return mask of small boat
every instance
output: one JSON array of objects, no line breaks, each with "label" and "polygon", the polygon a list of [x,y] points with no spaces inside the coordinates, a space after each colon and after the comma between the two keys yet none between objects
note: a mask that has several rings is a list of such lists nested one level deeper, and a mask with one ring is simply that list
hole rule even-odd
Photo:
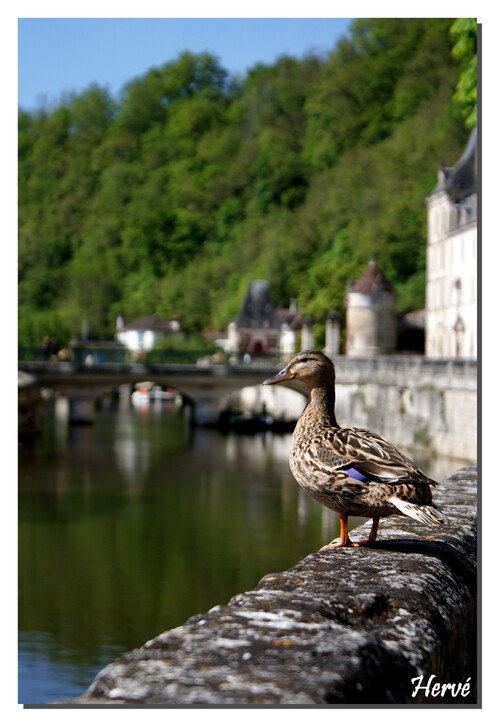
[{"label": "small boat", "polygon": [[297,421],[291,421],[276,419],[266,413],[248,414],[236,412],[226,411],[220,415],[217,427],[224,432],[233,431],[233,432],[250,434],[269,431],[276,432],[292,432]]},{"label": "small boat", "polygon": [[136,406],[143,407],[153,403],[174,401],[177,397],[177,393],[174,389],[168,388],[164,390],[161,387],[150,382],[143,382],[136,385],[136,388],[131,396],[132,405]]}]

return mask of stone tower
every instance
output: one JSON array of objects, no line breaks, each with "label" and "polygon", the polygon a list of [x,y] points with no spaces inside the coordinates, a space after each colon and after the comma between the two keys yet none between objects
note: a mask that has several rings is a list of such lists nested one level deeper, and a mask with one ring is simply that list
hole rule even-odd
[{"label": "stone tower", "polygon": [[346,325],[347,330],[346,343],[346,356],[370,356],[394,353],[396,347],[397,333],[396,294],[393,288],[372,260],[364,273],[350,289],[347,298]]}]

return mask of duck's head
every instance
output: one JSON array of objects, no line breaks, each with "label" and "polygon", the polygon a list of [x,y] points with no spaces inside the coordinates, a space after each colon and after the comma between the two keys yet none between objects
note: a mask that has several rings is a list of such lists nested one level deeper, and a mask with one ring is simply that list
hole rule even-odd
[{"label": "duck's head", "polygon": [[331,386],[335,380],[335,370],[332,361],[320,351],[304,351],[295,355],[291,360],[288,365],[274,376],[264,381],[263,385],[272,385],[291,380],[301,381],[311,389],[318,386]]}]

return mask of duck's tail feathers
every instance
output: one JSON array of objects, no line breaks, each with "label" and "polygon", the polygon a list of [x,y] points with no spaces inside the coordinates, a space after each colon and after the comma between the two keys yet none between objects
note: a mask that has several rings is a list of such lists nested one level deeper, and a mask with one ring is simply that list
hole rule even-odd
[{"label": "duck's tail feathers", "polygon": [[401,499],[396,496],[389,498],[393,505],[405,515],[419,521],[428,526],[433,526],[446,523],[446,518],[438,508],[434,505],[418,505]]}]

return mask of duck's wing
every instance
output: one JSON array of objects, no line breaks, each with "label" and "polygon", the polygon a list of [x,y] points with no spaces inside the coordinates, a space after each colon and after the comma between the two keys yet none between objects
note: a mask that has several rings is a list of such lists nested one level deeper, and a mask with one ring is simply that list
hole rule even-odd
[{"label": "duck's wing", "polygon": [[341,428],[332,430],[318,442],[317,457],[326,465],[327,463],[335,469],[347,472],[349,476],[362,482],[369,481],[394,485],[399,484],[416,484],[437,485],[435,481],[427,477],[409,458],[404,455],[392,444],[379,435],[364,429],[356,428]]}]

